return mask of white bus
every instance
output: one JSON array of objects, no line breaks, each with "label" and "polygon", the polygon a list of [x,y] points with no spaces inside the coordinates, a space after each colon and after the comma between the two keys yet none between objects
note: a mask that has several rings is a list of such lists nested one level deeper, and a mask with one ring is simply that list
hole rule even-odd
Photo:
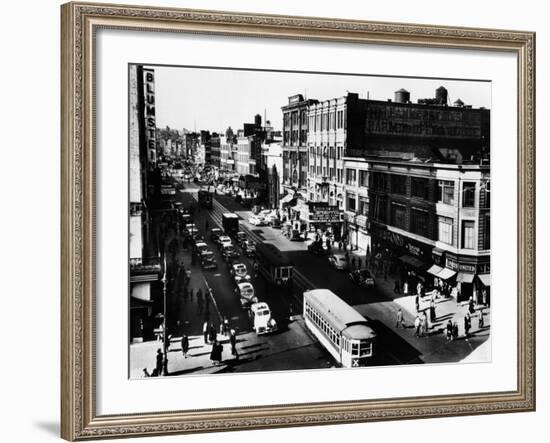
[{"label": "white bus", "polygon": [[327,289],[316,289],[304,292],[304,307],[303,312],[306,325],[309,329],[342,367],[355,367],[366,366],[374,354],[375,332],[368,325],[368,321],[353,308],[331,291]]}]

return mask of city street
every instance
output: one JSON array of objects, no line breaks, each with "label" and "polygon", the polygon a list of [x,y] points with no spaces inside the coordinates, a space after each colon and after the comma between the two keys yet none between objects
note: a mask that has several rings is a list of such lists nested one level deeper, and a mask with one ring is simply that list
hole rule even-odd
[{"label": "city street", "polygon": [[[177,316],[190,337],[189,358],[183,358],[178,337],[172,337],[168,368],[170,374],[271,370],[327,368],[334,365],[332,358],[306,328],[300,315],[294,315],[294,321],[289,321],[291,308],[294,314],[301,313],[301,295],[304,289],[325,288],[330,289],[367,318],[377,335],[376,350],[371,365],[383,365],[458,362],[466,358],[489,338],[490,318],[489,312],[485,310],[485,326],[479,330],[475,321],[469,337],[463,337],[463,319],[468,307],[457,303],[452,299],[441,299],[436,302],[437,318],[424,337],[415,337],[413,324],[416,313],[414,295],[393,294],[393,275],[377,277],[375,287],[371,289],[360,288],[350,281],[347,272],[330,268],[326,257],[313,255],[307,251],[307,242],[292,242],[282,235],[279,229],[254,226],[247,222],[251,213],[235,202],[233,197],[216,195],[211,210],[198,207],[197,201],[198,185],[186,184],[184,189],[177,193],[176,200],[186,207],[192,205],[196,208],[194,221],[209,247],[214,253],[219,268],[203,271],[198,264],[191,265],[190,253],[182,250],[178,251],[178,259],[190,267],[192,276],[190,286],[195,292],[200,286],[210,293],[208,321],[214,323],[217,329],[224,316],[228,318],[231,326],[239,335],[238,347],[241,358],[237,360],[231,355],[227,337],[218,336],[224,346],[223,365],[215,366],[208,360],[211,346],[202,339],[203,310],[193,298],[181,302],[182,295],[176,290],[168,296],[172,298],[171,306],[178,306]],[[246,265],[259,299],[268,303],[279,326],[277,334],[259,337],[251,329],[251,323],[246,310],[242,310],[229,270],[217,247],[210,239],[209,230],[221,226],[221,217],[224,212],[234,212],[241,217],[239,228],[255,242],[267,241],[276,244],[279,249],[289,253],[295,268],[295,288],[292,295],[273,288],[260,276],[254,276],[252,260],[242,255],[238,260]],[[132,344],[132,376],[140,376],[143,367],[154,366],[155,350],[159,347],[159,343]],[[444,329],[449,318],[457,322],[460,330],[459,339],[447,342]],[[403,310],[405,327],[395,328],[398,307]],[[488,360],[490,356],[487,346],[477,350]],[[357,251],[356,259],[365,259],[363,251]],[[420,311],[428,307],[428,301],[421,301]]]}]

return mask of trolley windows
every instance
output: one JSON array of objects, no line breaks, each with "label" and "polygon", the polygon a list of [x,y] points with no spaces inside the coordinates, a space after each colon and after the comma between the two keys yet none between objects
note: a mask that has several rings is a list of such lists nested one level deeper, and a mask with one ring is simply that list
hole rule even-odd
[{"label": "trolley windows", "polygon": [[340,345],[340,333],[329,324],[316,310],[306,303],[305,307],[305,311],[307,318],[315,324],[319,330],[323,332],[330,341],[335,345],[339,347]]},{"label": "trolley windows", "polygon": [[[355,340],[351,342],[351,356],[363,357],[372,356],[372,342],[368,340],[361,340],[359,341]],[[349,348],[348,351],[349,353]]]}]

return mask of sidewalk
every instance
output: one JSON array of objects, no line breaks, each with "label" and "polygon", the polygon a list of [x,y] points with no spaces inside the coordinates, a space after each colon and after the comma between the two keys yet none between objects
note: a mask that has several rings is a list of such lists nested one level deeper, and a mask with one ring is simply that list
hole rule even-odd
[{"label": "sidewalk", "polygon": [[[435,300],[436,318],[432,324],[429,319],[430,296],[421,297],[417,313],[415,302],[416,294],[408,295],[394,293],[394,285],[397,275],[389,274],[386,279],[382,276],[375,277],[376,287],[388,300],[354,306],[360,312],[367,317],[383,323],[386,327],[403,339],[418,351],[418,359],[426,363],[433,363],[443,361],[460,361],[470,355],[470,361],[487,361],[490,357],[490,347],[486,343],[490,337],[491,315],[490,308],[475,305],[475,311],[471,316],[471,328],[466,338],[464,328],[464,319],[468,310],[468,302],[457,303],[454,298],[441,296]],[[428,330],[425,336],[415,337],[414,321],[417,314],[421,316],[425,310],[428,318]],[[458,325],[458,340],[449,342],[446,337],[446,327],[448,320]],[[398,307],[402,309],[405,327],[396,327]],[[479,328],[479,311],[483,311],[484,326]],[[472,353],[476,348],[485,343],[484,352]],[[355,254],[365,258],[365,251],[360,251]]]},{"label": "sidewalk", "polygon": [[[170,376],[190,374],[200,375],[232,371],[241,372],[268,370],[308,369],[330,367],[331,361],[326,355],[324,350],[307,331],[303,320],[300,316],[296,316],[295,320],[288,325],[288,329],[272,335],[260,336],[252,331],[237,335],[237,351],[240,359],[236,359],[231,353],[231,347],[228,337],[218,334],[217,339],[223,345],[222,358],[221,364],[217,365],[210,360],[211,344],[205,344],[202,334],[189,336],[189,347],[188,358],[184,357],[181,351],[181,337],[172,337],[168,353],[168,372]],[[162,341],[131,344],[130,349],[130,360],[132,364],[129,375],[131,379],[142,378],[146,377],[142,369],[146,368],[150,374],[156,365],[157,349],[162,349]]]}]

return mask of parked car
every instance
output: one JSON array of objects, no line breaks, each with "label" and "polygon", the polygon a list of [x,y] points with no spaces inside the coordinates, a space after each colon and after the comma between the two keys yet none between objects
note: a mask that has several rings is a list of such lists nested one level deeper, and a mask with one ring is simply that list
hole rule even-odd
[{"label": "parked car", "polygon": [[328,251],[323,247],[322,242],[318,241],[313,241],[307,248],[310,253],[316,255],[327,255]]},{"label": "parked car", "polygon": [[253,303],[250,307],[250,315],[253,322],[253,328],[255,332],[259,335],[271,333],[277,331],[278,327],[276,320],[272,316],[270,309],[267,303],[263,302],[259,302],[257,303]]},{"label": "parked car", "polygon": [[238,283],[235,292],[239,295],[240,299],[241,307],[245,309],[249,308],[251,305],[258,302],[258,298],[256,297],[253,285],[249,282]]},{"label": "parked car", "polygon": [[258,214],[257,216],[253,215],[248,218],[248,222],[253,225],[256,226],[266,226],[266,223],[263,218],[261,218]]},{"label": "parked car", "polygon": [[329,265],[335,269],[342,270],[346,270],[348,267],[348,263],[344,255],[335,254],[328,257]]},{"label": "parked car", "polygon": [[375,281],[372,275],[368,269],[361,269],[353,271],[349,274],[350,280],[362,287],[371,288],[375,286]]}]

